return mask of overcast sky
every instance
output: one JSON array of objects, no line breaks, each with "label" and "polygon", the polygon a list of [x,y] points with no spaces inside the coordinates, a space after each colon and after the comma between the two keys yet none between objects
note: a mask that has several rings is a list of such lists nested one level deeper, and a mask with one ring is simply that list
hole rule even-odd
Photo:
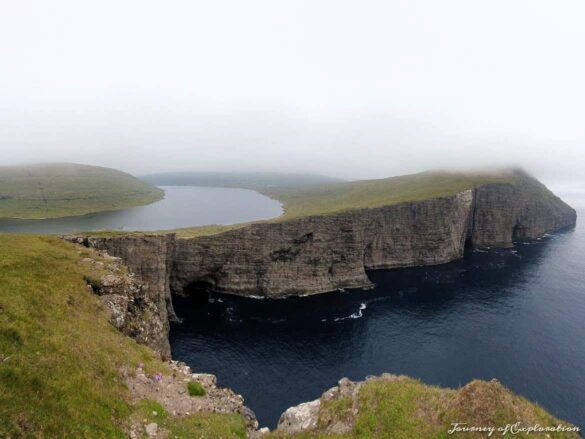
[{"label": "overcast sky", "polygon": [[168,170],[264,170],[320,173],[349,178],[381,177],[441,167],[469,167],[495,165],[520,165],[544,178],[578,177],[585,164],[585,2],[581,0],[467,0],[373,1],[314,0],[310,1],[82,0],[7,0],[0,3],[0,155],[2,164],[45,161],[68,161],[109,166],[140,174]]}]

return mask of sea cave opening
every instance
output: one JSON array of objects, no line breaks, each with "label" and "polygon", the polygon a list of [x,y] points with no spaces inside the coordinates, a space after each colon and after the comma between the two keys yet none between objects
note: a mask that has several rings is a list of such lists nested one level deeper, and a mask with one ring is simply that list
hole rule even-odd
[{"label": "sea cave opening", "polygon": [[185,314],[188,314],[188,310],[202,305],[207,302],[214,289],[215,283],[213,279],[204,278],[200,278],[186,284],[183,288],[173,291],[172,298],[174,312],[177,316],[179,321],[183,321]]}]

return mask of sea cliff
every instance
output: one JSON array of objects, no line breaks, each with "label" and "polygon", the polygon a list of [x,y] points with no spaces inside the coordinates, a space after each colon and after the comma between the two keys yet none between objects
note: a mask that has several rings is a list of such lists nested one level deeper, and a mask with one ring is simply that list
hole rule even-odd
[{"label": "sea cliff", "polygon": [[466,247],[512,246],[515,240],[536,239],[547,233],[574,226],[576,222],[576,212],[534,179],[526,177],[515,183],[492,183],[481,185],[449,195],[373,208],[352,209],[340,212],[252,224],[225,232],[185,239],[173,234],[133,234],[113,236],[77,236],[66,238],[120,258],[142,283],[143,295],[158,306],[159,314],[156,319],[165,322],[162,335],[150,338],[149,345],[165,355],[170,354],[167,338],[169,320],[174,318],[171,294],[190,294],[201,290],[190,288],[194,285],[203,286],[212,291],[245,296],[276,298],[324,293],[339,289],[365,287],[371,285],[366,271],[375,269],[442,264],[462,257]]}]

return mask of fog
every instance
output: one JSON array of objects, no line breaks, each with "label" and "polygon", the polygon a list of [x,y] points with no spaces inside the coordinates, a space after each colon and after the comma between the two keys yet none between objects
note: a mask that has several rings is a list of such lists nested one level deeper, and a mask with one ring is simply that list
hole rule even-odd
[{"label": "fog", "polygon": [[177,170],[312,172],[351,179],[389,176],[435,168],[463,168],[508,165],[521,166],[550,181],[578,177],[585,164],[585,58],[583,54],[585,5],[584,1],[494,0],[486,2],[464,0],[374,1],[315,0],[311,1],[176,1],[33,1],[4,1],[0,7],[0,151],[2,164],[67,161],[115,167],[137,174]]}]

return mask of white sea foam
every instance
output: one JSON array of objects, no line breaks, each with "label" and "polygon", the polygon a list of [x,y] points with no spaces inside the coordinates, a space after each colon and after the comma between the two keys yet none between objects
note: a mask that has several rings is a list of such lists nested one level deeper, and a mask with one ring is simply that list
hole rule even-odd
[{"label": "white sea foam", "polygon": [[334,321],[342,321],[348,319],[358,319],[362,317],[363,317],[363,312],[367,307],[366,303],[361,303],[359,308],[358,311],[348,316],[344,317],[342,317],[334,318]]}]

